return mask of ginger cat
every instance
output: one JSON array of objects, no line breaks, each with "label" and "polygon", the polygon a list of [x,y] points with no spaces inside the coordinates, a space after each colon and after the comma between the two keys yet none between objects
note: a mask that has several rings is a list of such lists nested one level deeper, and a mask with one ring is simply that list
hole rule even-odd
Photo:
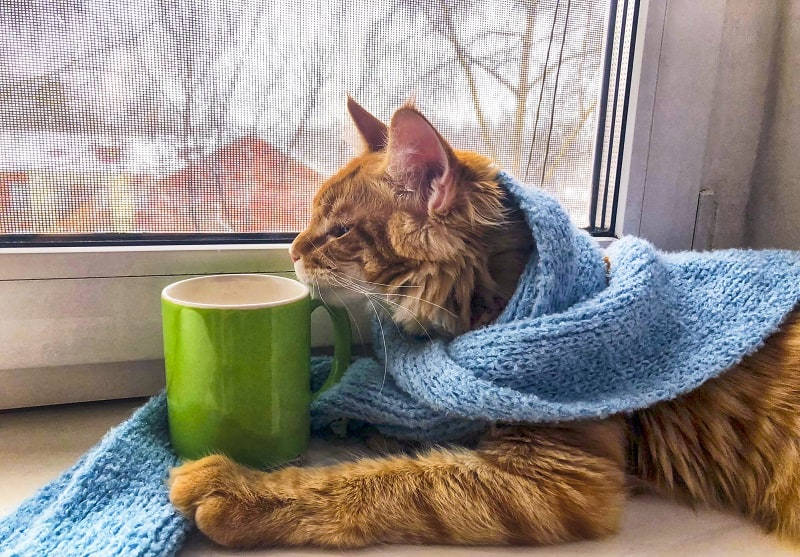
[{"label": "ginger cat", "polygon": [[[661,493],[697,504],[736,511],[786,538],[800,542],[800,312],[795,312],[758,352],[691,393],[632,414],[603,420],[544,425],[496,424],[475,448],[432,449],[417,456],[398,455],[314,468],[289,467],[273,472],[253,471],[216,454],[172,470],[170,498],[208,537],[225,546],[290,545],[357,547],[381,543],[484,544],[546,544],[607,536],[617,530],[630,478]],[[394,320],[411,333],[423,328],[450,337],[493,319],[507,302],[531,249],[528,228],[505,203],[504,194],[494,180],[497,170],[490,160],[474,153],[454,150],[415,108],[405,105],[394,114],[388,128],[350,99],[347,106],[365,142],[365,150],[326,182],[315,197],[311,222],[290,248],[299,278],[351,299],[353,282],[394,298]]]}]

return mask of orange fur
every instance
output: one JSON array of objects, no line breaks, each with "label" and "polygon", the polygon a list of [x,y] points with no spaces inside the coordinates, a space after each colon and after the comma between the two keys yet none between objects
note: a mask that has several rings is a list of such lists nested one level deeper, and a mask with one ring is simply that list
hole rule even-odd
[{"label": "orange fur", "polygon": [[[800,542],[800,314],[796,311],[761,349],[730,370],[688,394],[625,417],[552,425],[496,424],[475,448],[433,449],[416,456],[389,456],[314,468],[289,467],[275,472],[254,471],[217,454],[172,470],[170,498],[209,537],[227,546],[286,545],[357,547],[377,543],[542,544],[606,536],[616,530],[626,494],[626,473],[657,492],[694,504],[734,510],[786,538]],[[392,125],[385,149],[377,122],[369,122],[369,114],[350,107],[372,134],[364,142],[380,148],[362,153],[327,181],[316,197],[310,226],[295,240],[292,250],[304,279],[345,298],[354,291],[389,296],[393,319],[409,331],[454,335],[494,318],[508,299],[530,251],[529,232],[518,214],[504,206],[491,161],[473,153],[455,151],[445,145],[433,170],[435,187],[447,187],[454,175],[458,189],[445,192],[446,212],[441,212],[442,203],[426,204],[434,188],[391,173]],[[430,133],[418,112],[421,133]]]}]

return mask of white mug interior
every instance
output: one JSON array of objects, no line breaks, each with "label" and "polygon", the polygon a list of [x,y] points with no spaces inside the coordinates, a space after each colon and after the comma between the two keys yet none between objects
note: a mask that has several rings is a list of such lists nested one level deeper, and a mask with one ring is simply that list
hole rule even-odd
[{"label": "white mug interior", "polygon": [[161,298],[176,304],[188,307],[226,309],[254,309],[270,307],[292,303],[309,295],[309,290],[305,285],[297,281],[279,276],[256,274],[228,274],[224,275],[212,275],[186,279],[169,285],[162,290]]}]

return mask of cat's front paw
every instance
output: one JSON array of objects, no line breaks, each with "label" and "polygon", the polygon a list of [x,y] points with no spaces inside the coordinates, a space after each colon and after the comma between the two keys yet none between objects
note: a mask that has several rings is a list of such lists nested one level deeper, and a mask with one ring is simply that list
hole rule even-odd
[{"label": "cat's front paw", "polygon": [[213,455],[195,461],[191,461],[170,470],[168,482],[169,488],[169,497],[174,506],[185,516],[190,519],[194,519],[197,509],[204,501],[210,497],[227,493],[236,483],[236,479],[239,474],[238,465],[228,458],[222,455]]},{"label": "cat's front paw", "polygon": [[263,480],[265,473],[244,467],[221,455],[214,455],[190,462],[171,470],[169,480],[169,497],[174,506],[187,518],[193,519],[198,528],[207,536],[220,545],[237,547],[273,543],[275,539],[266,539],[265,527],[271,515],[285,503],[273,492],[267,490]]}]

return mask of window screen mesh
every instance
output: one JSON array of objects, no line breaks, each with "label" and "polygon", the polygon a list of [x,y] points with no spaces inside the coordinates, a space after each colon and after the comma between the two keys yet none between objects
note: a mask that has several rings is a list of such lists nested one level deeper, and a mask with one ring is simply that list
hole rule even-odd
[{"label": "window screen mesh", "polygon": [[311,198],[320,181],[353,155],[344,100],[347,92],[384,121],[410,96],[454,147],[480,151],[531,184],[541,185],[561,199],[579,225],[588,224],[593,146],[608,0],[455,1],[373,0],[352,3],[323,0],[257,1],[162,1],[0,0],[0,207],[0,234],[251,232],[294,232],[307,222]]}]

